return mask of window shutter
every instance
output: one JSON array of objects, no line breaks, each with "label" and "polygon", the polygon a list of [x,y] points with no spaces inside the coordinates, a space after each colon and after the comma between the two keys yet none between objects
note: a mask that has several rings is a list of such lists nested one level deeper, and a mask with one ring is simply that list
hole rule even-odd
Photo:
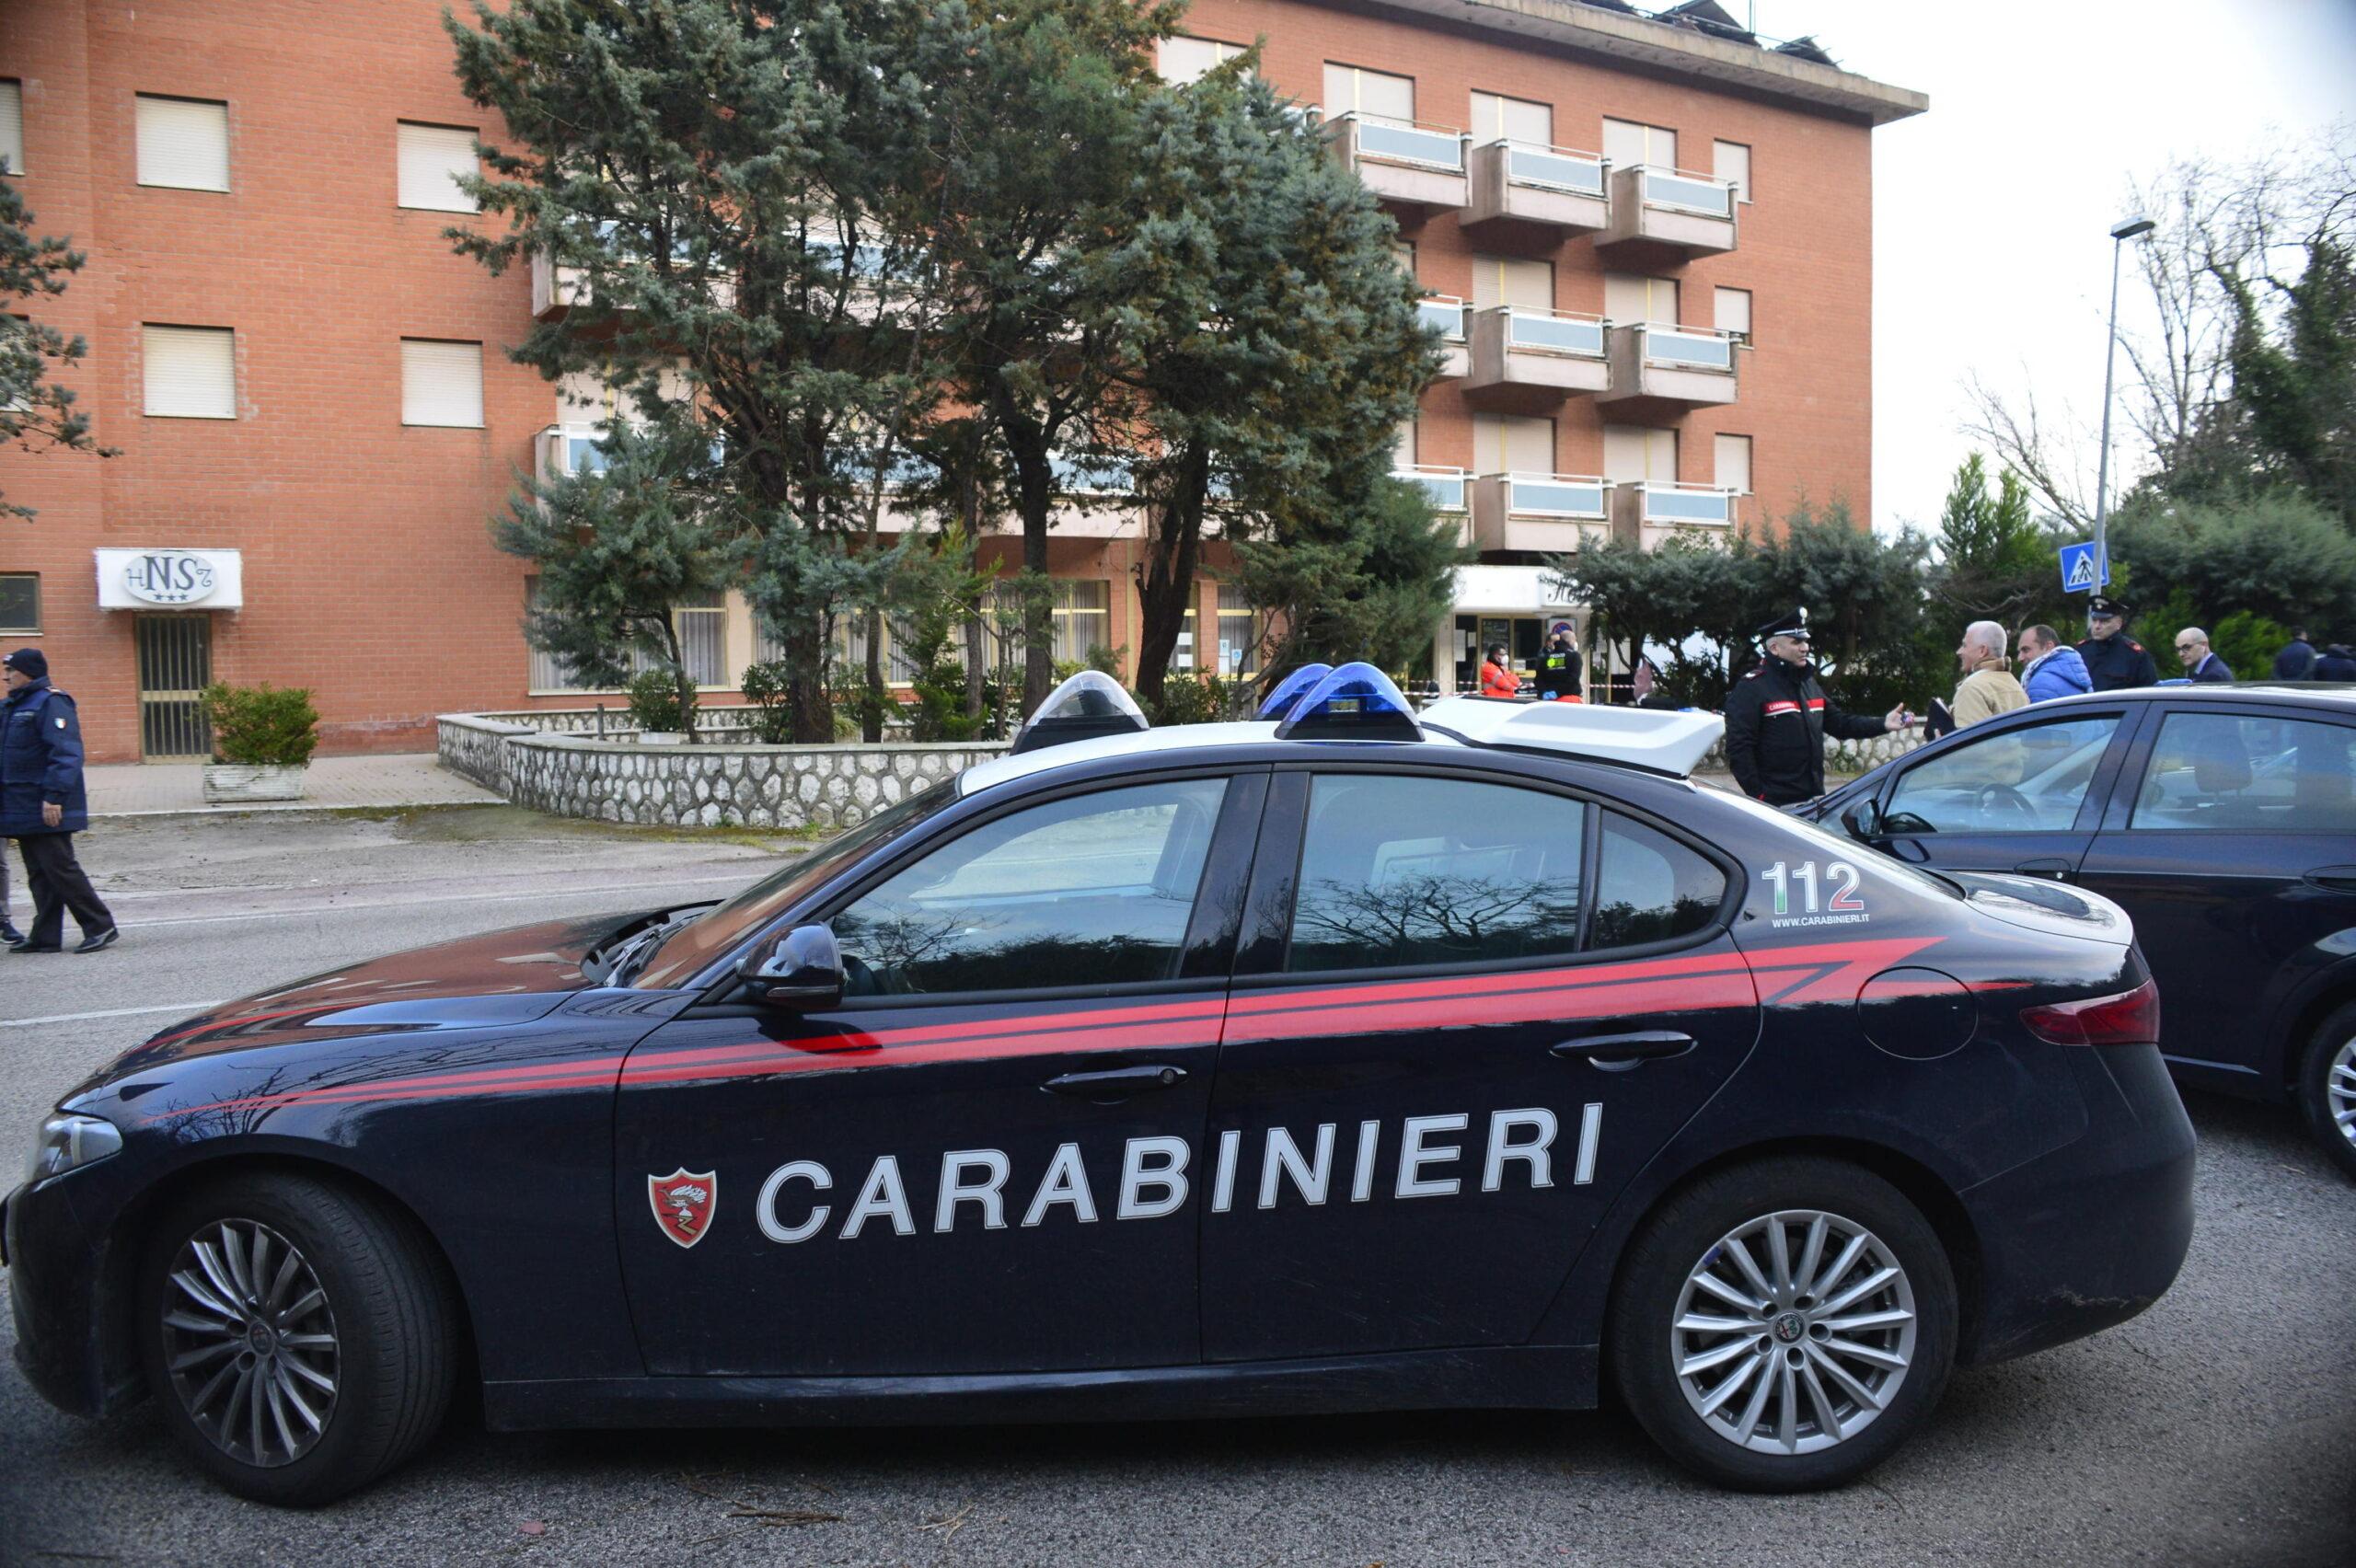
[{"label": "window shutter", "polygon": [[1324,84],[1327,101],[1322,107],[1329,118],[1354,111],[1375,117],[1403,121],[1415,121],[1415,84],[1413,78],[1330,63],[1324,66]]},{"label": "window shutter", "polygon": [[1738,200],[1747,202],[1751,199],[1750,181],[1750,161],[1751,150],[1748,145],[1721,141],[1714,144],[1714,171],[1717,178],[1730,181],[1734,186]]},{"label": "window shutter", "polygon": [[476,202],[456,186],[456,178],[477,173],[473,129],[401,122],[397,125],[398,205],[403,208],[458,212],[479,211]]},{"label": "window shutter", "polygon": [[1505,305],[1529,309],[1552,309],[1553,298],[1553,279],[1552,263],[1542,260],[1475,255],[1473,262],[1475,308]]},{"label": "window shutter", "polygon": [[25,167],[21,83],[15,79],[0,79],[0,161],[5,161],[6,173],[23,173]]},{"label": "window shutter", "polygon": [[143,325],[144,412],[149,416],[209,419],[236,418],[235,338],[234,329]]},{"label": "window shutter", "polygon": [[1185,36],[1174,36],[1162,40],[1159,46],[1159,75],[1171,85],[1188,85],[1197,80],[1218,65],[1243,52],[1242,46],[1222,41]]},{"label": "window shutter", "polygon": [[1646,160],[1646,128],[1643,124],[1607,118],[1603,121],[1603,156],[1613,167],[1629,167],[1641,164]]},{"label": "window shutter", "polygon": [[1476,141],[1485,142],[1502,138],[1539,146],[1553,144],[1552,110],[1549,105],[1476,91],[1472,94],[1472,132]]},{"label": "window shutter", "polygon": [[1752,440],[1750,436],[1720,434],[1715,437],[1715,484],[1744,495],[1751,492]]},{"label": "window shutter", "polygon": [[1741,333],[1747,337],[1751,331],[1751,293],[1748,290],[1721,287],[1715,290],[1715,325],[1722,330]]},{"label": "window shutter", "polygon": [[136,98],[136,145],[137,180],[140,185],[224,191],[230,190],[226,103],[142,96]]},{"label": "window shutter", "polygon": [[481,346],[479,342],[402,340],[402,423],[409,425],[479,428],[483,422]]}]

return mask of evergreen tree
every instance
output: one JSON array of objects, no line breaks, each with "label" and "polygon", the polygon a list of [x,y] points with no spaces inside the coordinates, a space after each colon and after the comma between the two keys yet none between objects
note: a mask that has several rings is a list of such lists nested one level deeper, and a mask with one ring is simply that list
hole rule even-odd
[{"label": "evergreen tree", "polygon": [[[19,306],[64,294],[71,276],[86,264],[86,256],[71,248],[70,237],[37,236],[30,233],[34,216],[11,181],[0,178],[0,444],[15,444],[29,451],[48,444],[111,457],[116,453],[95,444],[89,416],[76,408],[75,392],[50,379],[56,371],[75,365],[87,352],[85,340],[18,314]],[[33,519],[36,509],[0,501],[0,515]]]},{"label": "evergreen tree", "polygon": [[1371,475],[1362,499],[1345,499],[1328,488],[1314,505],[1282,513],[1267,538],[1237,542],[1238,582],[1254,606],[1266,612],[1263,667],[1270,677],[1305,663],[1363,660],[1392,673],[1406,670],[1429,654],[1434,628],[1453,602],[1454,568],[1471,557],[1458,542],[1456,522],[1435,516],[1427,492],[1417,485],[1380,473]]},{"label": "evergreen tree", "polygon": [[2236,320],[2229,358],[2234,378],[2233,404],[2247,439],[2254,484],[2287,483],[2299,489],[2351,529],[2356,529],[2356,256],[2348,243],[2321,233],[2306,246],[2305,266],[2297,278],[2277,286],[2283,300],[2279,334],[2271,333],[2249,283],[2235,273],[2225,277]]},{"label": "evergreen tree", "polygon": [[1939,561],[1932,575],[1933,595],[1958,625],[1988,618],[2013,628],[2057,611],[2058,559],[2051,542],[2031,516],[2027,487],[2010,467],[2001,470],[1992,496],[1983,455],[1973,451],[1959,465],[1943,506],[1935,546]]}]

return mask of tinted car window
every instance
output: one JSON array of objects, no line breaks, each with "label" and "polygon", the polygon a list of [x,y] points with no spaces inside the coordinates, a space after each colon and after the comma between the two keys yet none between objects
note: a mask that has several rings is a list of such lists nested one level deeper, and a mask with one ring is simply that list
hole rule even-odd
[{"label": "tinted car window", "polygon": [[1184,935],[1226,783],[1211,779],[1165,782],[1067,798],[994,818],[908,866],[835,916],[832,926],[844,956],[848,995],[987,991],[1166,979],[1176,975]]},{"label": "tinted car window", "polygon": [[1966,742],[1902,772],[1887,809],[1887,816],[1906,813],[1919,822],[1893,824],[1892,831],[1973,833],[2063,831],[2070,829],[2120,721],[2115,714],[2018,727]]},{"label": "tinted car window", "polygon": [[1723,873],[1708,860],[1658,831],[1609,811],[1603,814],[1596,905],[1588,945],[1591,950],[1634,946],[1685,936],[1709,924],[1723,901],[1727,886]]},{"label": "tinted car window", "polygon": [[1546,793],[1472,781],[1414,777],[1324,775],[1312,782],[1287,968],[1296,973],[1356,970],[1474,960],[1499,961],[1576,951],[1586,810],[1581,803]]},{"label": "tinted car window", "polygon": [[2176,712],[2165,715],[2137,795],[2131,826],[2144,831],[2356,832],[2356,725],[2241,715]]}]

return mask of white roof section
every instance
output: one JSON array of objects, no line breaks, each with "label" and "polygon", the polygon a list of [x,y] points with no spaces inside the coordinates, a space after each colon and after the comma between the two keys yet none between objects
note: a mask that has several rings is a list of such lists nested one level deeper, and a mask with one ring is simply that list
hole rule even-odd
[{"label": "white roof section", "polygon": [[1273,742],[1277,725],[1273,721],[1239,721],[1219,723],[1179,725],[1138,732],[1103,736],[1044,747],[1028,753],[1000,756],[971,767],[959,776],[959,794],[969,797],[994,786],[1057,767],[1101,758],[1134,755],[1144,755],[1183,749],[1206,749]]},{"label": "white roof section", "polygon": [[1417,716],[1427,731],[1440,731],[1477,744],[1530,747],[1595,760],[1637,766],[1686,777],[1724,733],[1724,720],[1719,714],[1555,702],[1520,703],[1468,697],[1451,697],[1430,704]]}]

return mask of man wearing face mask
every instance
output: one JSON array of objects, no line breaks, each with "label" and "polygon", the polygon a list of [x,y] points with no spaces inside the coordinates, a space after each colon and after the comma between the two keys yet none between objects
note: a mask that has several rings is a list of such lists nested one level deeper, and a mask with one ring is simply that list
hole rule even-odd
[{"label": "man wearing face mask", "polygon": [[1828,700],[1813,665],[1805,610],[1796,610],[1759,628],[1765,656],[1734,686],[1727,702],[1725,747],[1728,764],[1743,791],[1773,806],[1808,801],[1824,792],[1824,738],[1862,739],[1904,728],[1911,717],[1902,705],[1879,717],[1849,714]]}]

